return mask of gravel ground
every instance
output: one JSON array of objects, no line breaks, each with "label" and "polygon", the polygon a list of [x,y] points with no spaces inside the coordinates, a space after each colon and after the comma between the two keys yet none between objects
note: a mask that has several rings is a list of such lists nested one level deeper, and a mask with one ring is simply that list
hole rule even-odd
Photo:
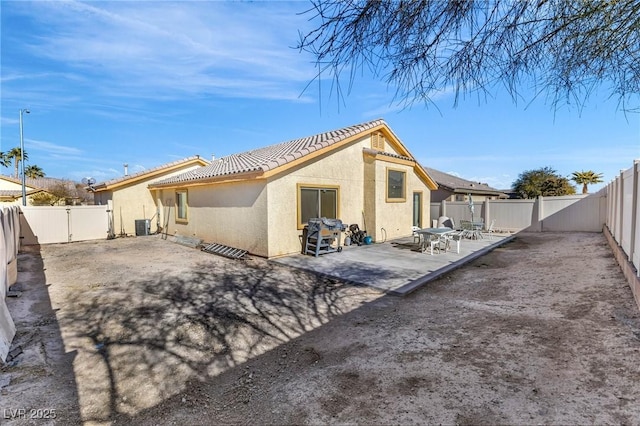
[{"label": "gravel ground", "polygon": [[640,424],[640,316],[632,295],[601,233],[523,233],[510,243],[404,297],[385,296],[373,289],[353,286],[257,258],[238,262],[165,241],[155,236],[46,246],[19,255],[19,297],[7,300],[18,330],[13,346],[23,350],[0,373],[2,424],[445,424]]}]

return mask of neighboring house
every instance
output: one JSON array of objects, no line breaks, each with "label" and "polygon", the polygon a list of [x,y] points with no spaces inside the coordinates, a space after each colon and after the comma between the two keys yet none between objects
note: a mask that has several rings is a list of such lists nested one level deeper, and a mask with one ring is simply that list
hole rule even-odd
[{"label": "neighboring house", "polygon": [[424,167],[429,174],[438,184],[438,189],[432,192],[431,197],[431,202],[452,201],[468,201],[470,195],[474,202],[481,202],[488,200],[508,198],[507,194],[484,183],[475,182],[463,179],[453,175],[442,172],[432,168]]},{"label": "neighboring house", "polygon": [[94,204],[105,205],[111,200],[113,207],[113,232],[117,235],[135,235],[135,220],[150,219],[151,232],[160,231],[160,223],[155,201],[152,194],[148,189],[149,184],[207,165],[210,163],[197,155],[139,172],[131,175],[127,174],[121,177],[93,185]]},{"label": "neighboring house", "polygon": [[310,217],[338,218],[346,225],[356,224],[376,240],[390,239],[411,234],[411,225],[430,224],[429,209],[430,193],[437,185],[383,120],[379,119],[370,122],[224,157],[214,161],[209,165],[149,185],[168,233],[201,238],[206,242],[217,243],[246,250],[253,254],[269,258],[301,252],[301,232]]},{"label": "neighboring house", "polygon": [[[14,203],[22,200],[22,184],[21,180],[12,177],[0,175],[0,201],[8,203]],[[27,195],[27,199],[31,195],[41,191],[39,188],[33,187],[25,183],[25,191]]]},{"label": "neighboring house", "polygon": [[506,195],[508,199],[520,199],[521,197],[519,193],[511,188],[509,189],[502,189],[501,192],[502,192]]},{"label": "neighboring house", "polygon": [[[25,180],[25,192],[27,196],[27,205],[34,205],[33,196],[40,193],[58,194],[64,194],[65,196],[58,204],[74,204],[79,203],[82,198],[82,194],[78,194],[76,184],[72,181],[68,180],[44,177],[40,178],[33,178],[27,177]],[[17,203],[21,204],[22,200],[22,180],[7,176],[0,176],[0,201]]]}]

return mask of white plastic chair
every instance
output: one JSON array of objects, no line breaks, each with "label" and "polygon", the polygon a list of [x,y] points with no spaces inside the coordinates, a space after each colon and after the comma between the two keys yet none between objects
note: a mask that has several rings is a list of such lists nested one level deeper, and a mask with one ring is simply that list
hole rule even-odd
[{"label": "white plastic chair", "polygon": [[492,239],[493,238],[495,222],[495,219],[493,219],[490,223],[489,227],[488,227],[484,233],[487,234],[490,239]]},{"label": "white plastic chair", "polygon": [[463,232],[465,231],[461,231],[454,233],[446,234],[447,243],[449,246],[452,241],[456,243],[456,253],[459,254],[460,252],[460,247],[461,241],[463,238]]},{"label": "white plastic chair", "polygon": [[428,242],[429,244],[430,250],[430,254],[433,255],[433,251],[436,247],[440,253],[443,249],[446,253],[446,246],[447,242],[446,239],[436,235],[432,235]]},{"label": "white plastic chair", "polygon": [[460,222],[460,226],[462,231],[461,233],[462,237],[468,238],[472,238],[473,234],[473,228],[471,222],[466,220],[461,220]]},{"label": "white plastic chair", "polygon": [[421,228],[417,226],[412,226],[412,231],[414,242],[415,243],[420,243],[421,241],[421,234],[417,233],[416,231],[420,230]]}]

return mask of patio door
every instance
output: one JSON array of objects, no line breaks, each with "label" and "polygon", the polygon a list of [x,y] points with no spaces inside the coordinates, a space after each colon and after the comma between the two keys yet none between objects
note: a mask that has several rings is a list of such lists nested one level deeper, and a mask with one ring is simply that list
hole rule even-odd
[{"label": "patio door", "polygon": [[422,192],[413,192],[413,226],[417,226],[422,228]]}]

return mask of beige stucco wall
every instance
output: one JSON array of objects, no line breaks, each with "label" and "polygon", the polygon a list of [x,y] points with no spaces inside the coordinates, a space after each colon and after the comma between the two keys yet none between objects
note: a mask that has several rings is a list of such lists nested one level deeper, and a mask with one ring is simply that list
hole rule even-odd
[{"label": "beige stucco wall", "polygon": [[166,189],[158,192],[158,200],[162,217],[167,214],[169,218],[168,234],[201,238],[208,243],[217,243],[243,249],[260,256],[268,257],[268,218],[266,180],[258,180],[202,186],[198,186],[186,188],[188,208],[186,222],[177,221],[175,211],[175,189]]},{"label": "beige stucco wall", "polygon": [[135,220],[142,219],[152,219],[150,224],[152,233],[157,231],[158,215],[154,216],[157,212],[154,196],[148,188],[148,184],[188,171],[201,166],[190,165],[165,173],[141,180],[131,184],[117,187],[112,191],[99,191],[94,194],[94,203],[105,205],[109,199],[113,201],[114,219],[114,231],[117,236],[123,233],[127,235],[135,235]]},{"label": "beige stucco wall", "polygon": [[[19,190],[23,189],[21,183],[17,183],[3,179],[0,179],[0,190]],[[25,188],[28,191],[35,189],[27,185]]]},{"label": "beige stucco wall", "polygon": [[[366,135],[354,142],[316,159],[312,162],[284,173],[271,179],[268,186],[269,218],[269,257],[279,256],[299,252],[301,248],[300,241],[301,230],[297,226],[297,184],[322,185],[339,186],[339,218],[347,225],[357,223],[361,229],[365,229],[365,221],[367,233],[376,241],[384,238],[385,230],[387,239],[410,235],[413,215],[413,191],[423,191],[422,215],[424,224],[429,222],[429,189],[418,177],[411,166],[395,164],[391,158],[380,157],[376,159],[363,154],[363,148],[371,148],[370,136]],[[389,203],[385,202],[386,190],[386,167],[407,171],[407,197],[403,203]],[[384,151],[399,154],[387,143]]]},{"label": "beige stucco wall", "polygon": [[332,151],[303,166],[288,170],[270,180],[268,189],[269,201],[269,257],[301,252],[300,236],[303,231],[297,227],[298,189],[297,184],[310,185],[327,185],[339,187],[338,216],[346,224],[357,223],[362,228],[362,213],[364,200],[363,147],[362,141]]},{"label": "beige stucco wall", "polygon": [[[413,171],[413,167],[381,161],[376,161],[375,166],[375,229],[368,229],[368,233],[377,241],[386,237],[387,240],[410,235],[413,221],[413,192],[422,192],[422,222],[423,228],[430,223],[430,213],[428,208],[430,201],[430,191]],[[405,200],[401,202],[387,201],[386,196],[386,178],[388,169],[398,170],[406,172],[406,187]]]}]

